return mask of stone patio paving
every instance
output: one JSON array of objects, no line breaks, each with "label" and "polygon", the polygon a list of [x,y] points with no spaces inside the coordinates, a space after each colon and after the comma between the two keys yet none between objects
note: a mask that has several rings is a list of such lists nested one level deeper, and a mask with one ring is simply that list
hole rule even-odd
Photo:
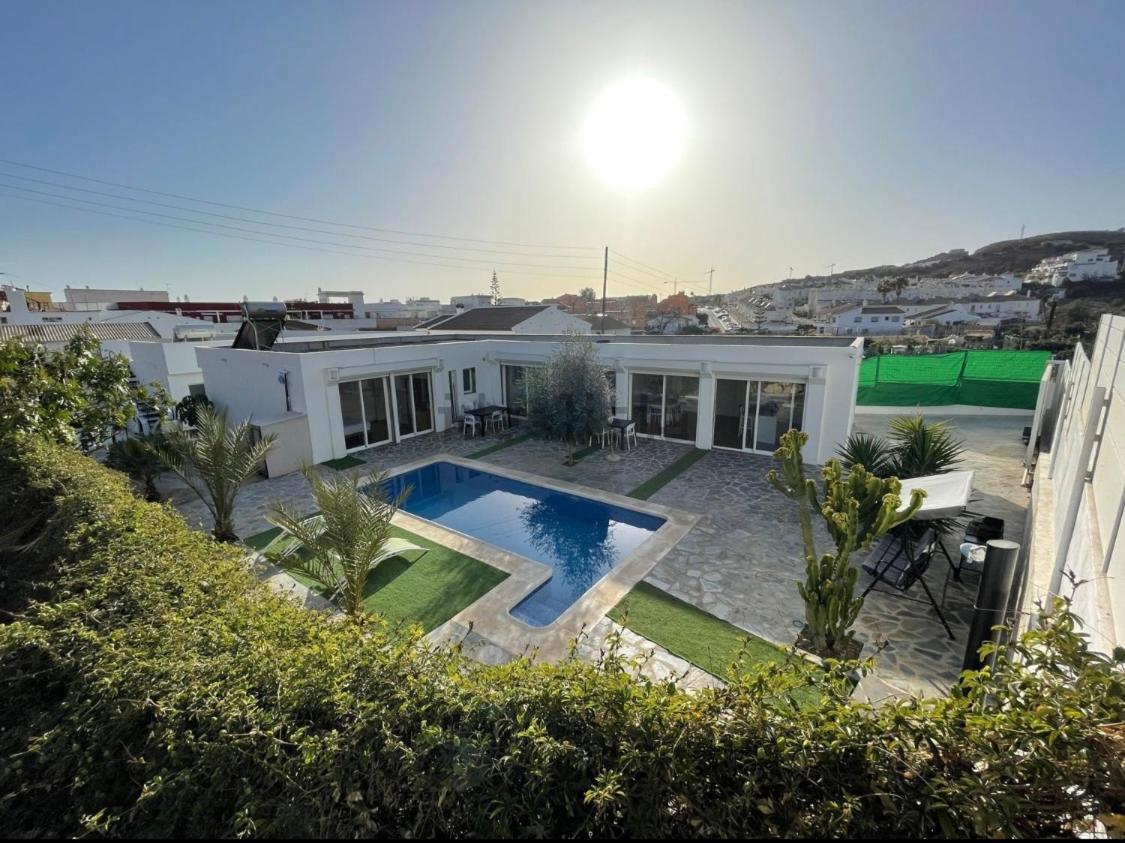
[{"label": "stone patio paving", "polygon": [[[803,623],[803,605],[795,585],[802,574],[802,546],[793,503],[776,492],[765,479],[774,462],[768,457],[714,450],[654,495],[653,502],[701,514],[698,524],[660,561],[647,581],[756,635],[782,645],[792,644]],[[957,677],[964,652],[966,631],[976,582],[971,576],[967,587],[949,580],[943,608],[958,640],[950,643],[931,608],[893,594],[871,593],[856,626],[867,656],[880,644],[875,671],[859,689],[871,698],[906,692],[943,693]],[[1028,493],[1020,486],[1023,419],[986,417],[954,419],[955,431],[968,444],[965,467],[977,469],[975,511],[1005,518],[1008,538],[1021,538]],[[574,467],[561,465],[566,450],[560,444],[529,440],[484,456],[481,461],[624,494],[687,452],[691,446],[647,439],[613,463],[599,450]],[[348,470],[352,473],[390,467],[441,453],[465,456],[498,441],[496,437],[466,440],[456,431],[362,452],[365,465]],[[236,511],[236,532],[245,537],[269,528],[264,514],[275,499],[311,500],[304,478],[296,474],[269,481],[255,481],[243,489]],[[643,671],[652,676],[679,678],[684,687],[699,687],[714,682],[709,676],[626,630],[622,649],[637,656],[653,652]],[[160,485],[194,526],[210,529],[206,508],[185,488],[165,475]],[[617,624],[603,619],[579,645],[579,655],[594,659]],[[940,601],[949,567],[939,555],[925,578]],[[890,417],[859,415],[855,429],[881,433]],[[513,656],[471,638],[467,643],[491,661]],[[827,535],[818,524],[820,545],[827,547]],[[950,554],[956,554],[955,541],[949,541]],[[861,589],[870,579],[860,574]],[[909,596],[925,596],[915,587]]]}]

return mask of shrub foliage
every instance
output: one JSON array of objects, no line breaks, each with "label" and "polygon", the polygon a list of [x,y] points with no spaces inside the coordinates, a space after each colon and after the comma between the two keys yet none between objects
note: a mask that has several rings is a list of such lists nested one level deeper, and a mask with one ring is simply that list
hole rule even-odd
[{"label": "shrub foliage", "polygon": [[[46,584],[46,596],[0,626],[0,821],[9,835],[211,836],[604,836],[1065,834],[1080,829],[1081,817],[1119,810],[1125,783],[1121,723],[1125,714],[1123,665],[1090,652],[1064,609],[1051,627],[1023,636],[1014,659],[1000,658],[995,672],[970,673],[949,697],[872,707],[850,701],[835,664],[820,672],[796,663],[737,674],[727,688],[686,695],[669,684],[633,680],[612,651],[601,663],[476,665],[454,650],[428,650],[411,632],[378,624],[338,624],[270,592],[245,570],[238,549],[191,531],[171,509],[135,498],[125,479],[66,449],[26,440],[0,453],[0,504],[17,519],[41,514],[26,570]],[[802,710],[791,692],[817,681],[823,705]]]}]

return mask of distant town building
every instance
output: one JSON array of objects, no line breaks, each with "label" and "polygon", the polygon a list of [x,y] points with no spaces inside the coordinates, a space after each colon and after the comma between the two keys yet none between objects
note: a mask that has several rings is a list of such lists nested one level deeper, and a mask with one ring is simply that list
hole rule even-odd
[{"label": "distant town building", "polygon": [[1109,281],[1117,278],[1120,270],[1119,262],[1104,248],[1091,248],[1070,253],[1042,261],[1028,273],[1028,280],[1058,287],[1067,282],[1090,281]]}]

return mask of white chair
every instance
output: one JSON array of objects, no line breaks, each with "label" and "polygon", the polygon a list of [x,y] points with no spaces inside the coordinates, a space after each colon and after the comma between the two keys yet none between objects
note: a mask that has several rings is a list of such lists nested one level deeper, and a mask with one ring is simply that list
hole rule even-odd
[{"label": "white chair", "polygon": [[611,428],[608,421],[606,424],[599,432],[592,433],[589,439],[589,445],[593,444],[594,439],[598,439],[601,448],[604,449],[608,439],[612,445],[613,437],[613,428]]},{"label": "white chair", "polygon": [[626,450],[630,447],[630,441],[634,447],[638,446],[638,439],[634,422],[627,425],[621,432],[624,438],[624,443]]},{"label": "white chair", "polygon": [[463,425],[463,435],[468,435],[471,437],[475,437],[480,426],[480,420],[474,415],[467,412],[464,414]]},{"label": "white chair", "polygon": [[485,419],[485,433],[488,433],[490,427],[493,432],[498,432],[503,429],[504,425],[503,423],[504,419],[503,412],[499,410],[495,410]]}]

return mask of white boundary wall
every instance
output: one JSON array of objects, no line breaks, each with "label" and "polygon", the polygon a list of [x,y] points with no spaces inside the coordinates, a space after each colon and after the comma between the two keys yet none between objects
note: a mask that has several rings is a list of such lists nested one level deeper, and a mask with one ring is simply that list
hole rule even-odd
[{"label": "white boundary wall", "polygon": [[1053,594],[1069,594],[1069,585],[1062,576],[1065,570],[1088,582],[1076,592],[1074,609],[1084,620],[1094,646],[1105,651],[1125,640],[1125,530],[1122,523],[1125,506],[1125,317],[1103,315],[1092,353],[1088,356],[1079,344],[1071,361],[1062,367],[1060,379],[1063,395],[1048,454],[1041,455],[1035,473],[1033,496],[1034,525],[1031,530],[1029,599],[1025,605]]}]

